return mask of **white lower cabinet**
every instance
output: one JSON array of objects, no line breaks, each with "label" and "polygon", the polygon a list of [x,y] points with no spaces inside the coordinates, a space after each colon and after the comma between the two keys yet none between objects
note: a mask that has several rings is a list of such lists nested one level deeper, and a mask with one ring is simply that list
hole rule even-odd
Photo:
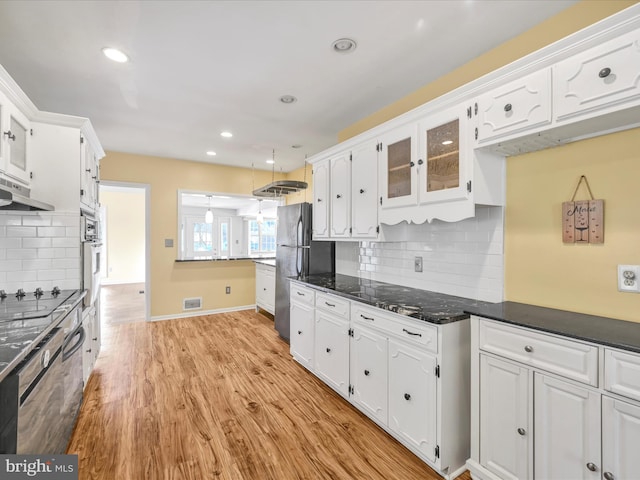
[{"label": "white lower cabinet", "polygon": [[389,340],[389,427],[402,438],[411,444],[432,462],[436,462],[437,420],[436,370],[437,364],[436,357],[393,340]]},{"label": "white lower cabinet", "polygon": [[291,355],[299,362],[400,442],[446,479],[453,479],[464,471],[469,451],[469,322],[464,320],[443,325],[437,325],[400,315],[331,294],[313,290],[294,280],[291,289]]},{"label": "white lower cabinet", "polygon": [[[635,400],[635,392],[640,391],[640,380],[629,374],[640,361],[640,354],[625,352],[552,334],[548,334],[472,316],[472,410],[479,414],[472,416],[471,436],[472,456],[466,463],[474,479],[615,480],[638,478],[637,446],[640,442],[640,402]],[[599,368],[590,361],[591,355],[585,355],[582,370],[591,374],[576,376],[572,368],[558,369],[555,359],[567,352],[583,352],[596,350],[596,358],[603,359],[608,368]],[[529,356],[519,357],[518,343]],[[490,332],[502,332],[499,336]]]},{"label": "white lower cabinet", "polygon": [[351,400],[363,411],[383,425],[388,425],[388,388],[387,337],[363,327],[354,325],[352,335],[350,358]]},{"label": "white lower cabinet", "polygon": [[273,315],[275,312],[275,266],[272,266],[264,264],[256,263],[256,309],[261,308]]}]

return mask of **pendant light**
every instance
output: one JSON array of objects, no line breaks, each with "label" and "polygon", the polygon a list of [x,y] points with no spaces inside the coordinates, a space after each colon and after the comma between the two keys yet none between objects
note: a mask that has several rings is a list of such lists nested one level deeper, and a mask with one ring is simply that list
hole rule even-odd
[{"label": "pendant light", "polygon": [[213,222],[213,213],[211,209],[211,200],[212,196],[211,195],[207,195],[207,196],[209,199],[209,207],[205,215],[205,223],[210,224],[214,223]]},{"label": "pendant light", "polygon": [[261,207],[262,199],[259,199],[259,211],[257,215],[256,220],[258,224],[262,224],[264,220],[264,219],[263,215],[261,211]]}]

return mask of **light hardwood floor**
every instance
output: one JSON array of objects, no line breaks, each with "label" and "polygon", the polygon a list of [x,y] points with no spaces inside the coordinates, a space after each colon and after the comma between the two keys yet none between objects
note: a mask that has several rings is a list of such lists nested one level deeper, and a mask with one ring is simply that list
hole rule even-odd
[{"label": "light hardwood floor", "polygon": [[[80,479],[130,480],[227,479],[257,480],[332,479],[404,480],[441,478],[427,466],[338,395],[291,359],[288,345],[279,338],[270,319],[252,310],[168,321],[103,325],[103,350],[85,389],[85,399],[67,452],[79,454]],[[467,471],[461,478],[471,480]]]}]

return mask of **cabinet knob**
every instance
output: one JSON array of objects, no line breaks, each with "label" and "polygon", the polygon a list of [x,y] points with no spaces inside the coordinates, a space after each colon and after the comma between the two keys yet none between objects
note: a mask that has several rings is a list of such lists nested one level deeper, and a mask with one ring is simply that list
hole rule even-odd
[{"label": "cabinet knob", "polygon": [[526,433],[525,429],[524,429],[520,427],[520,428],[517,429],[518,434],[522,436],[524,436]]},{"label": "cabinet knob", "polygon": [[593,472],[597,471],[597,467],[594,463],[590,462],[586,464],[587,469]]},{"label": "cabinet knob", "polygon": [[319,198],[318,197],[317,202],[322,202],[322,200],[323,199]]},{"label": "cabinet knob", "polygon": [[598,74],[600,78],[604,78],[608,77],[611,73],[611,69],[607,67],[608,68],[604,68],[598,72],[600,73]]},{"label": "cabinet knob", "polygon": [[92,338],[93,341],[97,341],[98,339],[99,338],[96,337]]},{"label": "cabinet knob", "polygon": [[301,329],[300,331],[299,329],[297,333],[299,334],[297,335],[299,335],[303,334],[302,333]]},{"label": "cabinet knob", "polygon": [[365,377],[366,375],[367,377],[370,373],[370,371],[368,370],[364,370]]},{"label": "cabinet knob", "polygon": [[504,111],[506,112],[510,112],[512,109],[512,104],[509,103],[504,106]]},{"label": "cabinet knob", "polygon": [[604,472],[603,477],[604,475],[605,480],[615,480],[615,479],[614,475],[610,472]]},{"label": "cabinet knob", "polygon": [[525,352],[529,353],[533,352],[533,347],[529,345],[526,345],[524,348]]},{"label": "cabinet knob", "polygon": [[265,291],[268,289],[266,287],[262,289]]},{"label": "cabinet knob", "polygon": [[422,159],[419,159],[418,161],[418,165],[423,165],[423,163],[424,163]]},{"label": "cabinet knob", "polygon": [[91,169],[86,169],[84,170],[88,173],[91,173]]},{"label": "cabinet knob", "polygon": [[11,130],[7,130],[9,131],[4,132],[4,136],[5,134],[10,140],[15,141],[15,134],[12,134]]},{"label": "cabinet knob", "polygon": [[89,349],[85,351],[88,353],[92,353],[90,352],[93,350]]},{"label": "cabinet knob", "polygon": [[342,195],[341,194],[337,194],[336,197],[338,199],[342,198]]},{"label": "cabinet knob", "polygon": [[404,396],[405,400],[409,401],[411,399],[411,395],[407,393],[405,393]]},{"label": "cabinet knob", "polygon": [[330,353],[331,352],[331,348],[327,347],[326,350],[327,353]]},{"label": "cabinet knob", "polygon": [[361,189],[359,190],[360,194],[366,193],[365,192],[365,190],[363,189]]},{"label": "cabinet knob", "polygon": [[411,166],[409,167],[414,167],[415,165],[415,164],[412,160],[409,165]]}]

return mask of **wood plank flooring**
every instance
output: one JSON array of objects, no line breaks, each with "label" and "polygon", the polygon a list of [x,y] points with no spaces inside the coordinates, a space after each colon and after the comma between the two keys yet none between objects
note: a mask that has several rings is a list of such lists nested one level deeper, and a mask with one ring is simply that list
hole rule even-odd
[{"label": "wood plank flooring", "polygon": [[[350,479],[389,480],[438,479],[437,474],[323,383],[291,359],[288,345],[279,338],[270,319],[252,310],[159,322],[103,325],[103,349],[85,390],[85,399],[67,452],[79,454],[79,479],[130,480],[228,479],[239,480]],[[460,479],[471,479],[467,471]]]},{"label": "wood plank flooring", "polygon": [[103,323],[115,324],[120,323],[127,323],[145,320],[145,294],[140,292],[144,292],[145,287],[145,283],[132,283],[128,284],[123,284],[103,285],[100,290],[100,304],[108,308],[101,308],[102,319]]}]

